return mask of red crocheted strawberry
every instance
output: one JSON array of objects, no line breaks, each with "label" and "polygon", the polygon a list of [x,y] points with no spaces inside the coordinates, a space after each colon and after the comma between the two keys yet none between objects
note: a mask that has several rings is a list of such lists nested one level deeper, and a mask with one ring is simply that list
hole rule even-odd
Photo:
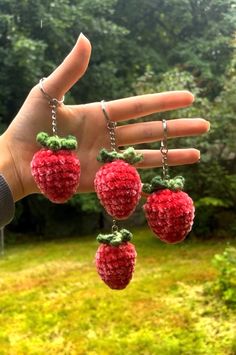
[{"label": "red crocheted strawberry", "polygon": [[94,182],[95,190],[101,203],[108,213],[114,218],[119,220],[128,218],[132,214],[136,207],[141,196],[142,185],[141,182],[140,177],[136,169],[129,164],[134,164],[142,160],[142,155],[135,152],[134,148],[131,147],[126,149],[122,154],[115,151],[109,152],[105,149],[101,150],[97,160],[106,163],[100,168],[96,174]]},{"label": "red crocheted strawberry", "polygon": [[37,141],[44,147],[35,154],[31,162],[31,171],[37,185],[41,192],[49,198],[53,203],[64,203],[75,193],[79,185],[80,171],[80,162],[73,150],[77,148],[77,142],[75,137],[69,136],[66,138],[61,138],[55,135],[50,137],[47,133],[42,132],[37,135]]},{"label": "red crocheted strawberry", "polygon": [[95,260],[98,273],[102,279],[111,289],[115,289],[120,290],[125,288],[129,283],[131,281],[135,266],[136,256],[136,251],[134,245],[129,242],[132,238],[132,234],[126,229],[121,229],[123,230],[113,232],[112,234],[105,235],[99,234],[97,239],[101,244],[97,251]]},{"label": "red crocheted strawberry", "polygon": [[192,200],[187,193],[181,191],[184,184],[184,178],[180,176],[175,177],[174,179],[167,180],[163,180],[158,176],[151,181],[151,185],[145,183],[143,187],[144,192],[152,192],[148,197],[145,205],[143,206],[148,223],[149,226],[152,230],[163,242],[170,243],[177,243],[183,241],[192,228],[195,210]]}]

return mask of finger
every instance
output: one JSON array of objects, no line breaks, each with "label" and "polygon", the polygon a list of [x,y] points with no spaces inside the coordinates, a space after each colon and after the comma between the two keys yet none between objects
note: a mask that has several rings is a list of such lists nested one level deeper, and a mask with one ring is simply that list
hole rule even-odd
[{"label": "finger", "polygon": [[90,58],[91,52],[91,45],[88,39],[81,33],[75,45],[71,51],[64,60],[47,78],[44,82],[44,88],[47,93],[52,97],[59,99],[61,99],[64,94],[82,77],[86,70],[88,66]]},{"label": "finger", "polygon": [[[154,121],[150,122],[144,122],[133,124],[121,126],[117,127],[116,132],[116,140],[118,146],[129,145],[135,145],[135,144],[152,142],[160,140],[163,138],[163,129],[161,121]],[[179,119],[171,120],[167,121],[167,134],[168,138],[181,137],[190,136],[194,136],[202,134],[208,131],[210,126],[209,122],[203,119],[199,118],[193,119]]]},{"label": "finger", "polygon": [[[192,164],[193,164],[199,161],[200,157],[200,151],[196,149],[192,148],[188,148],[190,149],[177,149],[169,150],[168,153],[168,165],[173,166]],[[138,153],[142,153],[144,158],[141,162],[136,165],[136,167],[141,168],[152,168],[162,166],[162,156],[160,152],[161,151],[151,150],[137,150]]]},{"label": "finger", "polygon": [[111,101],[106,103],[106,108],[109,115],[112,121],[120,121],[137,118],[152,114],[158,112],[166,111],[186,107],[192,104],[194,100],[194,96],[190,92],[186,91],[172,91],[160,93],[143,95]]}]

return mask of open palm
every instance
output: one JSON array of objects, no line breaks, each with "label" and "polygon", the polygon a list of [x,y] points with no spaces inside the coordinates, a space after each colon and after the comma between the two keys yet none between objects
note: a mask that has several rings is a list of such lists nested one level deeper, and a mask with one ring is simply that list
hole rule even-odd
[{"label": "open palm", "polygon": [[[32,177],[30,169],[30,163],[34,154],[39,148],[35,140],[37,133],[41,131],[51,132],[51,110],[47,100],[40,90],[37,84],[29,94],[17,115],[0,139],[3,148],[2,155],[7,157],[6,162],[9,167],[4,175],[10,183],[15,200],[39,191]],[[93,182],[95,174],[100,165],[96,160],[99,150],[103,147],[110,148],[109,135],[100,102],[83,105],[59,105],[57,110],[58,132],[59,136],[74,135],[78,141],[78,154],[81,164],[81,177],[78,192],[86,192],[93,191]],[[140,117],[157,112],[175,109],[191,105],[193,101],[193,95],[187,91],[174,91],[133,97],[107,102],[107,110],[112,120],[117,122]],[[45,91],[52,97],[59,99],[74,85],[85,72],[89,62],[91,51],[91,44],[85,36],[80,35],[76,45],[62,63],[44,82]],[[118,146],[132,145],[160,140],[163,134],[161,122],[154,121],[150,122],[123,125],[116,128],[116,141]],[[201,134],[207,131],[209,127],[208,121],[198,118],[193,119],[184,119],[172,120],[168,122],[168,137],[195,135]],[[191,164],[199,160],[200,152],[195,149],[182,149],[169,151],[169,165]],[[160,152],[145,149],[143,162],[139,164],[139,168],[147,168],[161,165]]]}]

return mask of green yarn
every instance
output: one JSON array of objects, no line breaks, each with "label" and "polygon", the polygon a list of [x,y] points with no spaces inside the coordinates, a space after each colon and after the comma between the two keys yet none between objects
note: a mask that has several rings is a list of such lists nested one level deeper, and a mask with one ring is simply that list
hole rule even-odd
[{"label": "green yarn", "polygon": [[130,241],[132,238],[132,233],[129,231],[125,229],[121,229],[120,231],[114,231],[113,233],[107,234],[100,234],[97,236],[97,240],[99,243],[108,244],[114,246],[118,246],[123,243],[126,242]]},{"label": "green yarn", "polygon": [[104,148],[102,149],[101,150],[97,158],[98,161],[101,162],[105,163],[120,159],[125,161],[130,164],[134,164],[139,162],[143,160],[143,155],[139,153],[137,153],[133,147],[129,147],[121,153],[116,151],[109,151]]},{"label": "green yarn", "polygon": [[172,179],[164,180],[161,176],[157,176],[152,179],[150,184],[143,184],[143,189],[142,187],[143,192],[147,193],[151,193],[162,189],[169,189],[174,191],[183,190],[184,186],[185,179],[181,176],[177,176]]},{"label": "green yarn", "polygon": [[77,147],[77,141],[75,137],[70,135],[67,136],[62,138],[56,135],[50,136],[47,133],[43,132],[39,132],[36,138],[37,142],[41,144],[42,146],[50,149],[54,151],[62,149],[71,150],[75,150]]},{"label": "green yarn", "polygon": [[47,147],[52,150],[57,150],[61,149],[61,141],[59,137],[55,135],[55,136],[48,137],[47,142]]},{"label": "green yarn", "polygon": [[72,150],[77,148],[77,141],[75,137],[70,135],[69,135],[65,138],[61,138],[61,144],[63,149],[65,149]]},{"label": "green yarn", "polygon": [[175,178],[169,180],[168,183],[168,188],[172,190],[183,190],[185,181],[184,177],[180,176],[176,176]]},{"label": "green yarn", "polygon": [[41,132],[37,134],[36,141],[41,144],[41,145],[46,147],[47,145],[46,143],[49,136],[48,134],[44,132]]}]

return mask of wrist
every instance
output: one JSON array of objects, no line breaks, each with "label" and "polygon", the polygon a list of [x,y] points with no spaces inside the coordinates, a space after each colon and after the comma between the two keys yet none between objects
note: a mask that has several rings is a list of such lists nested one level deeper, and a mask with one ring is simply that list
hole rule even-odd
[{"label": "wrist", "polygon": [[22,191],[21,184],[17,175],[15,163],[9,148],[8,147],[4,136],[3,134],[0,138],[0,174],[4,179],[11,193],[14,203],[22,197]]},{"label": "wrist", "polygon": [[0,226],[1,228],[6,225],[10,223],[14,216],[15,212],[15,206],[11,190],[8,184],[3,175],[0,174]]}]

